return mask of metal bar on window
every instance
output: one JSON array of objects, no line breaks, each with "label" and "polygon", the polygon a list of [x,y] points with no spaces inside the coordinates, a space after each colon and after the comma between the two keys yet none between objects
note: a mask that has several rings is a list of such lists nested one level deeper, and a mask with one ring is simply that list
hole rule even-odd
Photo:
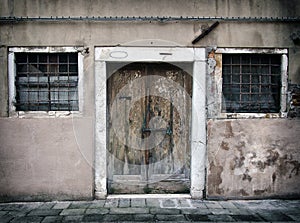
[{"label": "metal bar on window", "polygon": [[223,54],[223,61],[227,62],[222,63],[223,81],[223,94],[225,102],[223,105],[222,110],[226,112],[257,113],[279,112],[280,108],[280,89],[281,87],[279,79],[281,74],[280,69],[275,68],[281,66],[280,61],[281,55],[277,54]]},{"label": "metal bar on window", "polygon": [[[16,89],[16,111],[28,111],[32,110],[37,111],[64,111],[66,110],[71,111],[78,110],[78,68],[70,70],[70,66],[78,66],[78,57],[76,53],[16,53],[16,68],[17,66],[15,83]],[[75,61],[74,59],[70,62],[70,56],[74,55]],[[62,58],[67,58],[66,60]]]}]

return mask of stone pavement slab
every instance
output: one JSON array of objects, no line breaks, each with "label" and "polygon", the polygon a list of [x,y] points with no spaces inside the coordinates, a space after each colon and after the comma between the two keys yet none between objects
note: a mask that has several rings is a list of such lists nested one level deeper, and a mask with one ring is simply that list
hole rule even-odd
[{"label": "stone pavement slab", "polygon": [[62,210],[58,209],[35,209],[28,213],[28,216],[54,216],[59,214]]},{"label": "stone pavement slab", "polygon": [[6,223],[10,221],[15,217],[11,216],[3,215],[5,216],[0,216],[0,222],[2,223]]},{"label": "stone pavement slab", "polygon": [[43,223],[50,223],[61,222],[63,220],[63,216],[48,216],[44,218],[42,222]]},{"label": "stone pavement slab", "polygon": [[61,203],[57,203],[51,208],[56,209],[65,209],[69,207],[70,206],[70,202],[59,202]]},{"label": "stone pavement slab", "polygon": [[59,214],[64,216],[67,215],[72,215],[70,216],[79,215],[83,215],[85,213],[85,209],[65,209]]},{"label": "stone pavement slab", "polygon": [[106,201],[104,200],[99,200],[92,202],[89,207],[90,208],[99,208],[104,207]]},{"label": "stone pavement slab", "polygon": [[147,208],[110,208],[110,213],[113,214],[145,214],[149,213],[149,209]]},{"label": "stone pavement slab", "polygon": [[88,214],[84,216],[82,220],[82,222],[102,222],[104,220],[104,216],[106,215],[98,214]]},{"label": "stone pavement slab", "polygon": [[92,204],[89,202],[73,202],[69,205],[68,209],[83,209],[87,208]]},{"label": "stone pavement slab", "polygon": [[131,204],[130,199],[120,199],[119,202],[119,206],[117,207],[130,207],[130,202]]},{"label": "stone pavement slab", "polygon": [[146,205],[146,199],[131,199],[131,207],[145,207]]},{"label": "stone pavement slab", "polygon": [[193,221],[194,222],[209,221],[210,221],[208,215],[198,214],[194,213],[196,214],[187,214],[186,216],[187,220]]},{"label": "stone pavement slab", "polygon": [[177,222],[186,221],[185,217],[183,216],[185,215],[178,215],[180,214],[172,215],[164,215],[158,214],[157,216],[156,214],[156,219],[159,221],[166,221]]},{"label": "stone pavement slab", "polygon": [[100,215],[108,214],[110,210],[107,208],[88,208],[87,210],[86,208],[85,214],[102,214]]},{"label": "stone pavement slab", "polygon": [[0,223],[13,222],[40,222],[44,223],[57,222],[249,222],[300,222],[300,200],[244,200],[218,201],[196,200],[185,198],[130,198],[110,198],[106,200],[84,201],[45,202],[11,203],[0,203]]},{"label": "stone pavement slab", "polygon": [[29,223],[37,222],[41,222],[43,219],[43,217],[39,216],[24,216],[22,217],[15,218],[11,221],[9,222],[14,223],[26,223],[29,222],[27,223],[31,222]]}]

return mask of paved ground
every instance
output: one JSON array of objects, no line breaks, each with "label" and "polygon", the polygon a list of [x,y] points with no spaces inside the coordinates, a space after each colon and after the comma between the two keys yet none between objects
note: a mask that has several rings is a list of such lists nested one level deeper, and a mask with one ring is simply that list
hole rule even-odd
[{"label": "paved ground", "polygon": [[8,203],[0,204],[0,223],[11,222],[41,222],[45,223],[50,222],[236,222],[300,222],[300,200],[272,200],[238,201],[208,201],[179,198],[160,199],[152,198],[143,199],[139,198],[133,199],[115,198],[105,200],[89,201],[51,202]]}]

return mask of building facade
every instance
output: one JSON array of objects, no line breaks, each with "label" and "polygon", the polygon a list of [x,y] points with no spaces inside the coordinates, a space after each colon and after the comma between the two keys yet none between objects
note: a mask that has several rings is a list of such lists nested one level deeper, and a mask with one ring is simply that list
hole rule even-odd
[{"label": "building facade", "polygon": [[33,200],[101,199],[111,194],[149,194],[183,193],[195,198],[220,199],[244,199],[277,197],[284,198],[299,197],[300,169],[299,137],[300,131],[300,2],[296,0],[288,1],[275,0],[228,1],[184,0],[152,1],[122,0],[106,1],[71,1],[2,0],[0,10],[0,59],[0,201]]}]

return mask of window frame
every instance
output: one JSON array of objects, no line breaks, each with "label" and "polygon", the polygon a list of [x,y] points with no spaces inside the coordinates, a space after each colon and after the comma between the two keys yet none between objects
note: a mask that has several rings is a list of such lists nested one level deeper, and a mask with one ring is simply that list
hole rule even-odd
[{"label": "window frame", "polygon": [[[288,49],[263,49],[241,48],[219,48],[215,51],[217,63],[221,65],[216,68],[216,72],[220,78],[218,86],[218,91],[221,92],[219,100],[220,104],[219,109],[219,118],[282,118],[287,117],[287,101],[288,77],[287,73],[288,65]],[[280,101],[280,111],[276,113],[243,113],[239,112],[235,113],[229,112],[222,112],[222,103],[224,102],[223,93],[223,88],[222,83],[223,83],[222,60],[222,54],[281,54],[281,78]]]},{"label": "window frame", "polygon": [[[83,99],[83,60],[84,56],[80,52],[80,47],[10,47],[8,54],[8,74],[9,96],[9,116],[12,117],[26,118],[29,117],[67,117],[71,115],[82,115]],[[77,88],[78,92],[78,110],[74,111],[17,111],[15,106],[16,100],[16,88],[15,84],[17,72],[16,74],[16,53],[50,53],[48,54],[55,53],[77,53],[78,59],[78,84]]]}]

